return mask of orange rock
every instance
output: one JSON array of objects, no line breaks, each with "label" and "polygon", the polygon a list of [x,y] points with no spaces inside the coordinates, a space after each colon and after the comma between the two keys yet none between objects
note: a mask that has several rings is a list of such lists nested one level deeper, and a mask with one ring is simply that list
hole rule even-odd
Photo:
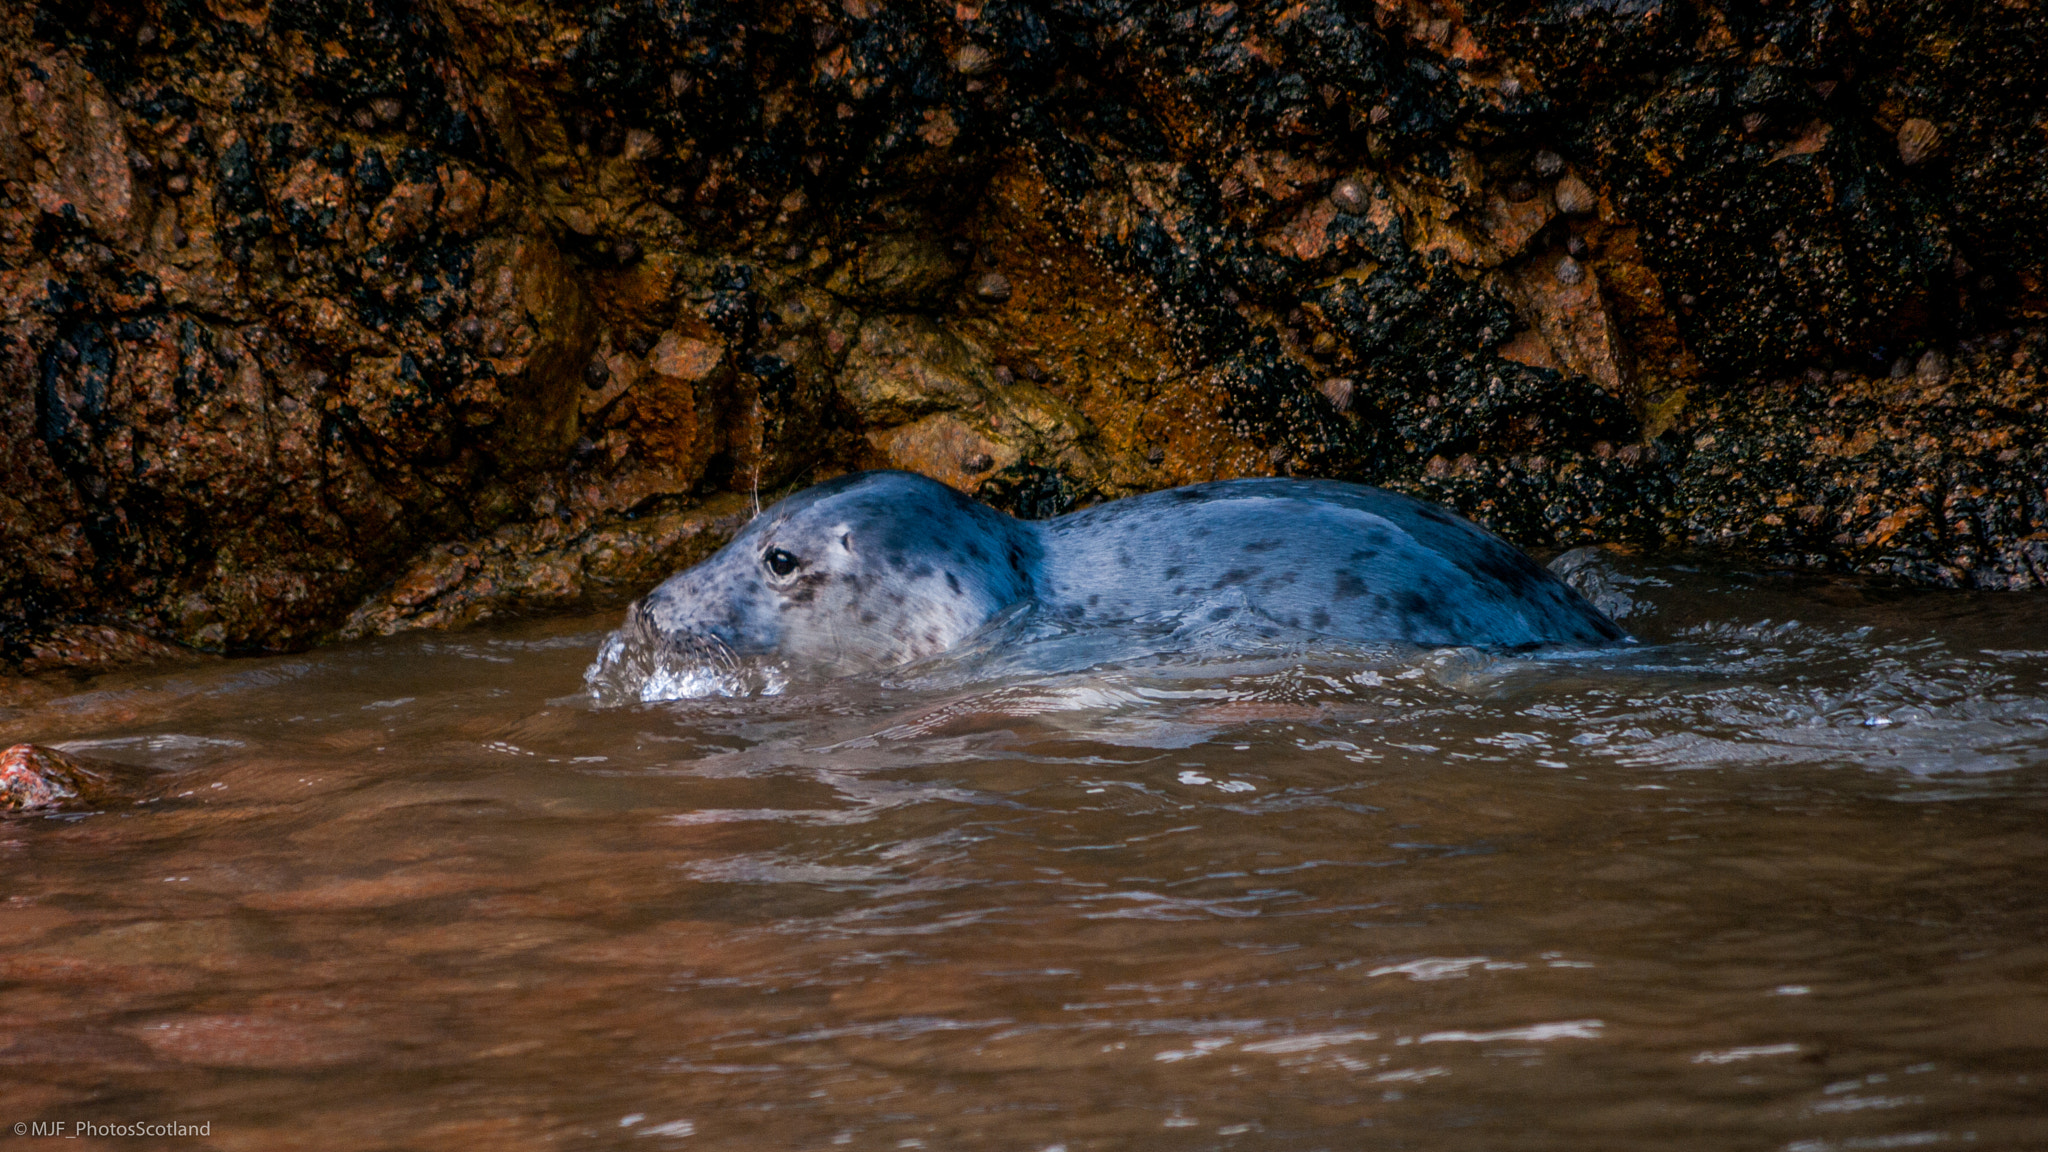
[{"label": "orange rock", "polygon": [[959,128],[950,113],[943,109],[928,111],[924,114],[926,122],[917,134],[929,144],[936,148],[946,148],[959,136]]},{"label": "orange rock", "polygon": [[1245,152],[1236,169],[1237,175],[1245,187],[1272,201],[1286,202],[1312,195],[1328,182],[1332,172],[1308,158],[1284,150]]},{"label": "orange rock", "polygon": [[1608,313],[1597,276],[1591,269],[1580,268],[1576,283],[1568,283],[1557,275],[1563,258],[1539,257],[1512,274],[1507,283],[1523,317],[1546,346],[1547,355],[1521,336],[1500,349],[1504,356],[1537,366],[1562,368],[1589,378],[1612,395],[1628,396],[1629,370],[1625,350]]},{"label": "orange rock", "polygon": [[945,327],[921,315],[878,316],[863,326],[837,382],[840,392],[850,405],[869,423],[887,425],[915,420],[936,411],[981,407],[997,383],[986,358]]},{"label": "orange rock", "polygon": [[1910,505],[1891,512],[1880,519],[1859,541],[1864,547],[1882,547],[1903,529],[1926,516],[1925,508]]},{"label": "orange rock", "polygon": [[431,218],[440,192],[439,182],[406,180],[399,183],[377,208],[370,225],[370,236],[375,243],[385,244],[396,243],[420,234]]},{"label": "orange rock", "polygon": [[129,139],[120,122],[117,105],[94,77],[65,55],[37,58],[16,73],[20,131],[36,157],[31,169],[11,168],[9,178],[29,177],[29,195],[44,212],[62,216],[67,204],[102,234],[139,241],[145,205],[138,198],[128,162]]},{"label": "orange rock", "polygon": [[663,335],[650,354],[648,366],[652,376],[694,384],[705,382],[721,367],[724,355],[722,346],[706,340],[695,339],[672,330]]},{"label": "orange rock", "polygon": [[832,275],[826,286],[833,293],[849,299],[878,304],[901,305],[925,304],[937,298],[960,273],[951,256],[936,240],[919,232],[886,236],[863,248]]},{"label": "orange rock", "polygon": [[1469,29],[1461,25],[1454,30],[1447,54],[1450,58],[1463,61],[1469,64],[1482,62],[1488,58],[1489,54],[1472,35]]},{"label": "orange rock", "polygon": [[199,653],[169,643],[133,629],[107,624],[73,624],[52,627],[26,640],[30,652],[21,662],[22,669],[30,673],[60,669],[110,670],[115,668],[204,658]]},{"label": "orange rock", "polygon": [[278,197],[296,229],[304,229],[307,224],[313,225],[312,234],[330,242],[340,241],[350,208],[348,184],[344,177],[325,164],[309,157],[295,165]]},{"label": "orange rock", "polygon": [[633,446],[633,457],[643,470],[637,488],[644,495],[662,491],[686,493],[696,485],[718,446],[717,416],[731,374],[722,344],[671,328],[648,353],[645,374],[620,400],[609,424],[626,432]]},{"label": "orange rock", "polygon": [[912,423],[869,433],[867,437],[891,467],[912,471],[934,478],[958,490],[972,492],[987,475],[1017,463],[1022,455],[1014,446],[987,436],[953,413],[940,413]]},{"label": "orange rock", "polygon": [[466,550],[460,557],[442,548],[431,552],[395,583],[389,595],[389,600],[400,606],[410,608],[422,605],[454,587],[479,566],[480,558]]},{"label": "orange rock", "polygon": [[443,166],[439,171],[441,182],[445,190],[440,207],[440,219],[445,230],[456,235],[468,234],[480,226],[486,216],[490,190],[487,182],[466,168],[458,166]]},{"label": "orange rock", "polygon": [[1305,261],[1313,261],[1331,253],[1333,246],[1328,230],[1338,215],[1338,207],[1327,199],[1317,199],[1306,204],[1281,231],[1261,237],[1261,242],[1272,248]]},{"label": "orange rock", "polygon": [[1502,358],[1534,367],[1558,370],[1563,368],[1543,334],[1535,325],[1520,330],[1508,341],[1499,347],[1497,351]]},{"label": "orange rock", "polygon": [[501,465],[509,469],[556,466],[576,437],[583,369],[597,342],[596,316],[581,281],[554,246],[543,237],[523,234],[488,239],[476,245],[471,309],[483,321],[483,350],[493,364],[503,411],[497,414],[500,432],[493,446]]},{"label": "orange rock", "polygon": [[636,595],[668,576],[704,558],[728,541],[752,516],[752,500],[744,493],[724,493],[688,511],[625,519],[622,514],[633,507],[643,473],[637,473],[581,502],[598,517],[595,526],[577,536],[551,519],[499,528],[490,546],[463,546],[466,556],[454,556],[455,545],[439,546],[387,591],[361,602],[339,633],[344,638],[466,625],[514,610],[559,610],[576,606],[606,604]]},{"label": "orange rock", "polygon": [[1551,205],[1541,196],[1521,202],[1515,202],[1496,192],[1489,195],[1479,219],[1480,225],[1502,262],[1526,253],[1529,243],[1556,217]]},{"label": "orange rock", "polygon": [[615,351],[603,359],[608,375],[602,387],[584,391],[581,401],[581,410],[588,425],[590,417],[602,413],[643,378],[646,372],[645,362],[629,352]]},{"label": "orange rock", "polygon": [[78,757],[47,747],[31,744],[17,744],[0,753],[0,810],[18,811],[98,806],[134,793],[150,774],[147,770]]}]

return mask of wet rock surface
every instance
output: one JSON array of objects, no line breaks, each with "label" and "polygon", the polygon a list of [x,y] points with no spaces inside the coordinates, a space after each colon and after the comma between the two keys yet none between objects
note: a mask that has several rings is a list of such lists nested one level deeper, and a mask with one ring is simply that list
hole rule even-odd
[{"label": "wet rock surface", "polygon": [[72,754],[35,744],[17,744],[0,751],[0,811],[33,811],[90,808],[137,799],[155,775],[151,770]]},{"label": "wet rock surface", "polygon": [[760,500],[856,466],[909,466],[1028,515],[1212,476],[1285,473],[1378,482],[1444,501],[1530,546],[1701,544],[1942,586],[2040,587],[2048,520],[2039,362],[2048,310],[2048,137],[2038,129],[2045,17],[2027,0],[1988,6],[1416,3],[1168,6],[1118,3],[448,4],[345,0],[212,8],[110,1],[14,5],[0,23],[0,399],[0,662],[15,670],[109,667],[191,649],[234,653],[620,599],[724,538]]}]

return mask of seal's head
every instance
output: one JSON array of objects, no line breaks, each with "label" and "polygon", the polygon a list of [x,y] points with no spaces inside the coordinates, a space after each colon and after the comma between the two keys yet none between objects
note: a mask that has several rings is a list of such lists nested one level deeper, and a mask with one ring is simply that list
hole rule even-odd
[{"label": "seal's head", "polygon": [[627,627],[652,633],[674,648],[722,660],[728,655],[778,657],[834,674],[891,666],[949,649],[1008,605],[1030,596],[1040,543],[1030,527],[925,477],[903,472],[864,472],[829,481],[780,502],[759,516],[718,553],[658,586],[632,608]]}]

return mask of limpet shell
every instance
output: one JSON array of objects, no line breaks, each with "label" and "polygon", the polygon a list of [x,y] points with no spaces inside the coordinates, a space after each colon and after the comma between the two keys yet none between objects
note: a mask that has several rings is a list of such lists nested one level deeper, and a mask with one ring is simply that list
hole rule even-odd
[{"label": "limpet shell", "polygon": [[1596,197],[1590,188],[1574,174],[1568,173],[1559,180],[1554,191],[1556,204],[1559,211],[1568,215],[1584,215],[1592,212],[1597,204]]},{"label": "limpet shell", "polygon": [[1924,162],[1936,153],[1941,145],[1940,133],[1936,126],[1928,120],[1916,118],[1905,121],[1898,130],[1897,141],[1901,162],[1907,166],[1915,166]]}]

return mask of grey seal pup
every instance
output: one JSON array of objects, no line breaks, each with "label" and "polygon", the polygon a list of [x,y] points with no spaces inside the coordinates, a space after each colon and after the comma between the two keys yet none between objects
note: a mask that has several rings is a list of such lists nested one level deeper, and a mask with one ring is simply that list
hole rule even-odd
[{"label": "grey seal pup", "polygon": [[1600,645],[1629,639],[1621,628],[1525,553],[1469,521],[1426,502],[1375,488],[1328,480],[1244,479],[1207,483],[1125,498],[1043,521],[1020,521],[926,477],[896,470],[845,475],[784,499],[758,516],[717,554],[660,584],[630,609],[625,629],[682,654],[729,664],[734,657],[774,656],[836,674],[890,667],[948,650],[1010,606],[1034,600],[1040,609],[1074,622],[1113,624],[1233,602],[1293,628],[1350,640],[1520,649],[1543,645]]}]

